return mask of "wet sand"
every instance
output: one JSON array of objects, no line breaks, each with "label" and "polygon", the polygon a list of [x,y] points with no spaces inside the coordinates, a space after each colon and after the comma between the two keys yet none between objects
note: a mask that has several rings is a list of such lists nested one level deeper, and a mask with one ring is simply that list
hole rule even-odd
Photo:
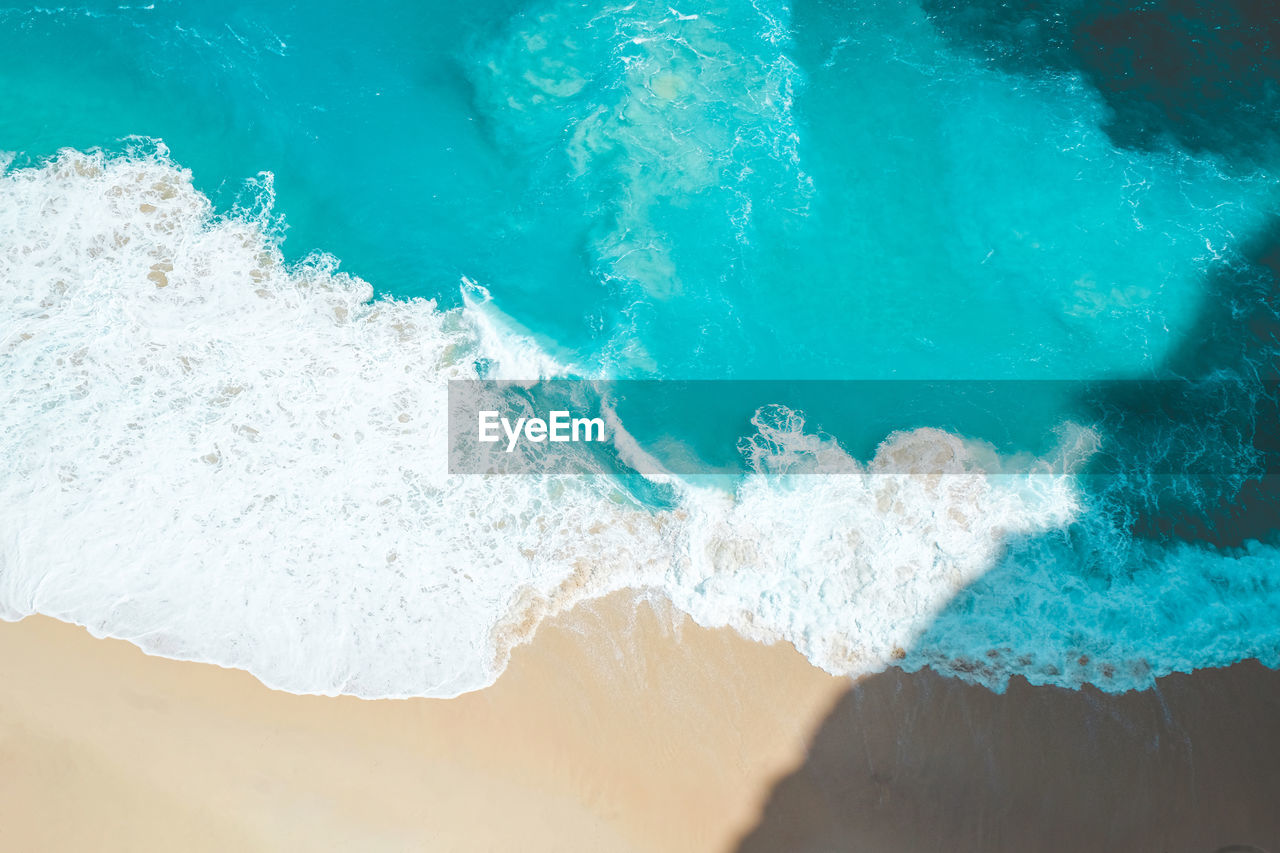
[{"label": "wet sand", "polygon": [[269,690],[244,672],[147,656],[126,642],[93,638],[83,629],[38,616],[0,626],[0,850],[472,850],[699,851],[730,849],[755,822],[774,782],[801,762],[808,738],[848,684],[815,669],[789,646],[763,647],[727,631],[709,631],[686,620],[673,632],[671,616],[624,594],[576,610],[540,629],[532,644],[514,650],[508,670],[494,687],[451,700],[380,700],[299,696]]},{"label": "wet sand", "polygon": [[817,671],[789,646],[760,647],[730,632],[706,630],[624,593],[575,610],[539,630],[531,644],[515,650],[507,673],[491,688],[451,700],[376,701],[292,695],[269,690],[244,672],[148,657],[126,642],[93,639],[82,629],[40,617],[0,626],[0,849],[115,850],[751,851],[884,851],[1157,851],[1280,850],[1280,674],[1253,663],[1161,679],[1156,691],[1115,695],[1015,684],[1003,695],[934,674],[890,671],[854,685]]}]

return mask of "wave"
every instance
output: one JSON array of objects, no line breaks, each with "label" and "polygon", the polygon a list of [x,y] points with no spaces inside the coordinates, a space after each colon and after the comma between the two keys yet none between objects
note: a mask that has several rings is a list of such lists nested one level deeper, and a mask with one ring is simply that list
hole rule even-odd
[{"label": "wave", "polygon": [[[1116,669],[1142,655],[1146,668],[1130,679],[1103,679],[1096,668],[1050,668],[1074,646],[1025,647],[1062,632],[1053,607],[1021,612],[1019,635],[930,632],[1008,554],[1008,542],[1067,528],[1082,512],[1074,474],[1098,444],[1089,429],[1064,427],[1061,446],[1037,460],[1003,458],[981,443],[929,428],[892,434],[867,464],[849,458],[845,474],[790,476],[845,452],[834,439],[808,432],[800,413],[762,408],[749,447],[759,473],[725,490],[667,478],[674,495],[668,506],[647,505],[613,477],[458,477],[446,473],[447,380],[565,370],[475,285],[466,283],[462,308],[444,310],[430,300],[380,298],[326,255],[286,264],[268,193],[259,210],[220,215],[159,145],[115,156],[66,150],[43,165],[0,175],[0,389],[0,493],[10,522],[0,534],[0,617],[43,613],[134,642],[150,653],[247,669],[270,686],[296,692],[390,696],[450,696],[489,685],[542,620],[581,601],[627,587],[661,594],[705,626],[729,626],[759,641],[786,640],[830,672],[859,675],[898,661],[966,661],[998,641],[1013,651],[982,669],[956,668],[998,686],[1016,671],[1073,687],[1090,678],[1113,690],[1198,661],[1195,645],[1170,645],[1181,619],[1229,630],[1231,613],[1197,606],[1200,587],[1177,578],[1133,579],[1133,599],[1168,617],[1152,643],[1115,646]],[[1272,589],[1241,580],[1237,590],[1254,589],[1254,612],[1276,612]],[[1244,633],[1229,652],[1244,657],[1266,639]],[[1252,578],[1262,561],[1233,564]],[[1090,649],[1105,664],[1109,648],[1100,640]]]},{"label": "wave", "polygon": [[162,150],[148,156],[111,157],[65,152],[42,168],[13,171],[3,177],[0,264],[4,296],[0,487],[9,516],[0,564],[0,606],[7,619],[38,611],[133,641],[150,652],[248,669],[272,687],[296,691],[380,696],[452,695],[488,684],[495,675],[492,631],[522,590],[551,590],[562,584],[580,559],[645,568],[664,550],[653,541],[662,531],[634,501],[607,501],[583,482],[450,478],[446,472],[446,382],[477,375],[481,325],[474,310],[441,311],[431,300],[372,300],[373,290],[322,255],[288,266],[263,221],[218,215]]}]

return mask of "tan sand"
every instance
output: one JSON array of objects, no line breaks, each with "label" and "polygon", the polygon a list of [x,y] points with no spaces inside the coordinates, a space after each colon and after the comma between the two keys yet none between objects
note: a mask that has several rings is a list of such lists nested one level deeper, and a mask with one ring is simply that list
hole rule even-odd
[{"label": "tan sand", "polygon": [[0,850],[471,850],[728,851],[755,823],[775,781],[800,765],[808,739],[849,683],[818,672],[789,646],[761,647],[727,631],[705,630],[686,620],[675,633],[672,618],[625,594],[582,607],[540,630],[533,644],[516,650],[506,673],[492,688],[451,700],[372,701],[293,695],[271,691],[244,672],[148,657],[126,642],[94,639],[82,629],[37,616],[0,628]]},{"label": "tan sand", "polygon": [[671,614],[618,594],[544,626],[494,687],[453,700],[376,701],[296,696],[270,691],[243,672],[147,657],[126,642],[94,640],[84,630],[39,617],[0,627],[0,850],[149,850],[726,851],[745,853],[963,853],[1143,853],[1280,852],[1280,674],[1253,663],[1161,679],[1156,690],[1118,696],[1015,684],[1003,695],[928,672],[889,671],[853,685],[818,672],[788,646],[765,647],[684,621],[674,633]]}]

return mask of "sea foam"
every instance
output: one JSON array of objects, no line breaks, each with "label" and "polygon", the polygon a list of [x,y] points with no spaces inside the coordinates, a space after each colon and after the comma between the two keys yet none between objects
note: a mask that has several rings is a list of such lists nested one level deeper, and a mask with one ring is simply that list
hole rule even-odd
[{"label": "sea foam", "polygon": [[606,499],[582,482],[452,478],[446,475],[446,380],[476,375],[478,324],[474,312],[440,311],[431,301],[372,300],[372,289],[322,256],[289,267],[260,221],[215,216],[208,202],[163,154],[116,158],[65,152],[43,168],[13,171],[1,180],[0,279],[3,283],[2,501],[7,513],[0,570],[0,607],[8,619],[39,611],[132,640],[150,652],[247,668],[273,687],[366,695],[451,695],[486,684],[493,676],[493,629],[523,591],[558,588],[582,558],[643,568],[664,550],[651,542],[661,531],[633,501]]},{"label": "sea foam", "polygon": [[[528,639],[542,620],[583,600],[629,586],[663,596],[706,626],[730,626],[757,640],[790,640],[819,667],[857,676],[899,659],[947,662],[984,655],[994,639],[953,631],[931,639],[930,628],[1006,554],[1008,540],[1065,528],[1081,510],[1072,474],[1097,444],[1088,429],[1067,426],[1060,447],[1041,459],[1005,460],[981,443],[927,428],[888,436],[872,461],[850,460],[839,476],[804,473],[846,452],[833,439],[808,432],[800,413],[763,408],[748,444],[759,473],[725,490],[668,479],[675,496],[669,508],[648,507],[612,477],[456,477],[446,473],[447,380],[563,370],[471,283],[462,308],[443,310],[431,301],[382,299],[326,256],[286,264],[269,210],[220,216],[161,147],[119,156],[65,151],[42,166],[9,171],[0,178],[0,492],[7,519],[0,537],[0,615],[11,620],[37,612],[86,625],[97,634],[127,638],[151,653],[244,668],[272,686],[292,691],[383,696],[452,696],[495,680],[512,646]],[[1071,686],[1092,679],[1113,690],[1197,661],[1193,649],[1178,643],[1179,620],[1228,629],[1231,614],[1196,607],[1201,583],[1135,578],[1125,601],[1146,601],[1152,620],[1171,613],[1149,642],[1127,635],[1116,664],[1140,657],[1146,666],[1124,681],[1054,664],[1074,647],[1038,641],[1061,633],[1055,609],[1008,610],[1019,647],[975,675],[997,687],[1015,671]],[[1274,593],[1245,578],[1235,588],[1255,595],[1253,613],[1275,612]],[[1209,655],[1259,653],[1256,632]],[[1251,577],[1273,563],[1258,554],[1238,569]],[[1050,582],[1035,586],[1042,604],[1053,599]]]}]

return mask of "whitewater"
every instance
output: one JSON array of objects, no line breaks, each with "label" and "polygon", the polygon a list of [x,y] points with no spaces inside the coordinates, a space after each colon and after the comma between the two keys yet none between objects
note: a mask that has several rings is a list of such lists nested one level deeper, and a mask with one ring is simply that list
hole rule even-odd
[{"label": "whitewater", "polygon": [[[628,587],[664,598],[705,626],[729,626],[758,641],[788,640],[820,668],[856,676],[894,664],[942,666],[1000,689],[1015,672],[1036,682],[1132,689],[1163,673],[1254,657],[1280,665],[1273,625],[1280,594],[1270,577],[1278,555],[1261,544],[1240,555],[1171,548],[1160,563],[1101,589],[1062,580],[1050,564],[1025,566],[1026,583],[997,604],[1001,620],[972,616],[965,631],[929,633],[945,607],[1002,559],[1011,538],[1067,528],[1081,512],[1076,472],[1098,444],[1088,427],[1063,425],[1059,447],[1040,459],[1003,459],[983,443],[929,428],[893,434],[851,474],[780,477],[760,473],[724,489],[672,481],[672,506],[649,506],[612,477],[450,476],[447,472],[447,381],[484,375],[527,379],[565,368],[516,331],[478,285],[466,283],[461,307],[445,310],[430,300],[384,298],[323,255],[286,263],[268,188],[258,209],[219,214],[162,145],[138,145],[123,155],[65,150],[41,165],[6,169],[0,180],[0,562],[0,614],[9,621],[39,612],[131,641],[149,653],[242,668],[279,690],[369,697],[452,696],[489,685],[541,621],[586,600]],[[835,439],[807,430],[800,414],[758,418],[754,447],[793,466],[843,452]]]}]

